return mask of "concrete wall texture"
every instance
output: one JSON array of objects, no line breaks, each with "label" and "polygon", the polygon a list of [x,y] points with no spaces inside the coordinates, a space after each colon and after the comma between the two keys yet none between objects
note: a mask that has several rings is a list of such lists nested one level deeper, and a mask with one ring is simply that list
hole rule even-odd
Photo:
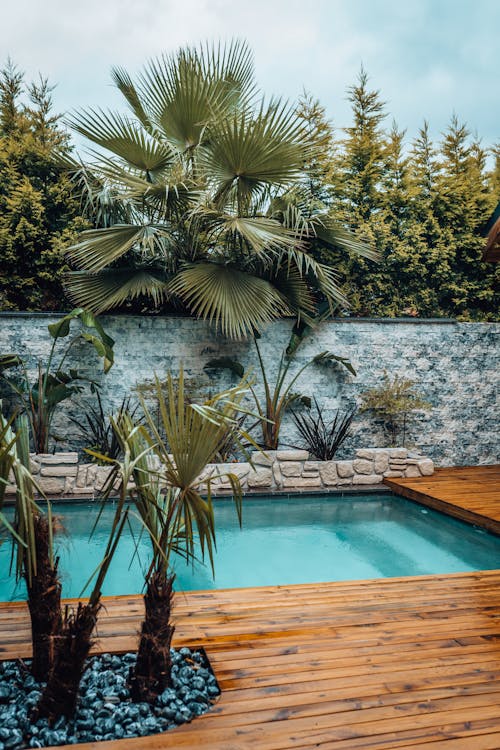
[{"label": "concrete wall texture", "polygon": [[[329,350],[350,360],[358,373],[356,378],[339,366],[311,365],[296,383],[296,390],[315,397],[330,417],[337,408],[345,409],[360,403],[360,393],[381,383],[384,373],[412,378],[419,392],[433,407],[428,413],[418,413],[410,425],[406,445],[432,458],[437,466],[500,463],[500,432],[498,428],[500,383],[499,342],[500,324],[439,321],[346,319],[327,321],[303,341],[290,368],[290,377],[304,363],[320,351]],[[227,356],[237,358],[247,367],[253,368],[261,386],[253,342],[232,342],[218,336],[208,324],[188,318],[108,315],[101,318],[105,329],[115,340],[115,365],[105,377],[94,351],[85,343],[75,346],[68,364],[101,382],[103,400],[111,411],[139,384],[152,380],[155,372],[162,378],[169,368],[175,371],[183,363],[186,375],[195,389],[216,390],[235,383],[235,377],[223,372],[204,372],[203,367],[209,359]],[[51,341],[46,326],[57,319],[58,315],[5,313],[0,315],[0,353],[18,353],[26,357],[34,375],[37,359],[46,360]],[[353,434],[340,453],[339,458],[352,456],[358,447],[385,447],[388,442],[381,425],[369,412],[357,414],[353,427]],[[82,446],[78,431],[67,419],[68,414],[81,415],[92,395],[82,394],[63,405],[54,423],[54,431],[59,438],[58,448],[65,450]],[[272,382],[276,373],[281,353],[288,343],[292,324],[288,319],[270,325],[259,343]],[[300,440],[289,416],[284,422],[280,448],[296,447]],[[3,386],[0,394],[5,400],[7,393]]]}]

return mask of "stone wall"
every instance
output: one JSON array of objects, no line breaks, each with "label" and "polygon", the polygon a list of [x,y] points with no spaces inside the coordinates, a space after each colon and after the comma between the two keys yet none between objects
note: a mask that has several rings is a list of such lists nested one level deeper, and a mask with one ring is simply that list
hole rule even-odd
[{"label": "stone wall", "polygon": [[[200,477],[200,489],[205,490],[204,481],[210,478],[213,491],[217,494],[231,492],[231,483],[226,474],[230,473],[236,476],[245,492],[286,491],[292,492],[328,490],[353,486],[365,487],[380,484],[385,477],[415,477],[432,475],[435,469],[432,460],[422,455],[410,452],[406,448],[383,449],[357,449],[354,460],[311,461],[308,452],[303,450],[283,450],[252,453],[252,463],[246,462],[208,465]],[[99,494],[109,476],[110,468],[81,462],[76,452],[61,452],[54,454],[32,454],[30,467],[39,488],[48,496],[92,498]],[[9,484],[5,490],[8,495],[15,493],[15,485]],[[153,469],[160,470],[159,462],[155,458],[150,462]],[[120,488],[118,482],[114,489]]]},{"label": "stone wall", "polygon": [[[344,409],[359,403],[362,392],[380,383],[384,374],[406,376],[416,381],[419,392],[432,406],[430,413],[419,413],[411,424],[406,445],[428,455],[439,465],[462,465],[500,462],[500,432],[498,428],[500,381],[498,338],[500,324],[444,321],[337,319],[321,325],[299,348],[290,373],[320,351],[330,350],[351,360],[357,372],[356,378],[340,367],[314,366],[307,369],[297,384],[297,389],[316,398],[329,418],[338,407]],[[109,409],[115,408],[136,385],[152,379],[155,372],[161,376],[170,368],[176,370],[182,361],[188,379],[196,388],[214,392],[235,382],[228,374],[203,371],[203,365],[213,357],[234,356],[258,375],[256,356],[251,342],[231,342],[216,336],[207,324],[189,318],[122,316],[101,316],[104,327],[115,340],[115,364],[107,376],[103,376],[93,351],[85,343],[75,347],[69,364],[102,382],[102,396]],[[5,313],[0,315],[0,352],[17,352],[28,357],[33,374],[38,358],[46,358],[51,343],[46,328],[58,316],[39,314]],[[387,446],[388,442],[381,425],[368,413],[358,414],[353,425],[353,436],[345,445],[339,458],[350,456],[361,445]],[[276,373],[280,356],[290,337],[291,321],[283,320],[270,325],[263,335],[260,343],[271,381]],[[63,405],[54,424],[54,431],[59,438],[58,449],[79,449],[84,446],[76,428],[67,421],[68,413],[81,414],[92,396],[83,396]],[[283,425],[280,448],[296,447],[299,441],[292,421],[287,417]]]}]

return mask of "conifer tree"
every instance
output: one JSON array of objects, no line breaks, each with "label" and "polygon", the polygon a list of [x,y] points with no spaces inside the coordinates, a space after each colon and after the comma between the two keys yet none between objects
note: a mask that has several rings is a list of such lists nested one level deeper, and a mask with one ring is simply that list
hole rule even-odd
[{"label": "conifer tree", "polygon": [[[62,159],[70,153],[69,139],[52,110],[51,88],[44,79],[26,86],[22,75],[9,60],[0,76],[0,310],[58,310],[64,307],[62,277],[65,270],[63,250],[76,235],[76,230],[84,227],[84,221],[78,216],[79,204],[77,197],[73,195],[71,181],[61,165]],[[22,101],[25,94],[28,104]]]}]

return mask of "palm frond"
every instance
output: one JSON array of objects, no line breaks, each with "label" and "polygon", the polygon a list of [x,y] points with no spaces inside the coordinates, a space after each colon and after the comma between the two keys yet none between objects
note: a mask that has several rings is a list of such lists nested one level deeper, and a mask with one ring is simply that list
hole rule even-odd
[{"label": "palm frond", "polygon": [[200,144],[209,124],[235,106],[237,102],[248,90],[252,80],[251,57],[246,45],[235,43],[208,55],[201,49],[189,48],[181,49],[176,55],[164,56],[151,61],[139,77],[137,90],[139,97],[155,126],[181,153]]},{"label": "palm frond", "polygon": [[112,79],[115,84],[127,101],[134,115],[149,133],[152,129],[152,124],[150,119],[143,106],[136,88],[129,74],[122,67],[113,67],[111,73]]},{"label": "palm frond", "polygon": [[380,261],[381,257],[379,253],[368,245],[367,243],[357,239],[353,233],[341,227],[328,216],[322,214],[313,218],[311,222],[314,232],[319,239],[328,245],[346,250],[355,254],[373,261]]},{"label": "palm frond", "polygon": [[256,116],[249,112],[235,113],[232,117],[218,121],[211,134],[211,139],[199,157],[199,162],[213,188],[214,199],[218,204],[237,203],[241,206],[247,204],[266,189],[287,186],[302,173],[304,161],[304,139],[303,126],[296,116],[294,109],[278,101],[272,101],[267,107],[263,104]]},{"label": "palm frond", "polygon": [[86,111],[81,111],[68,118],[68,124],[77,132],[101,147],[115,154],[126,164],[148,174],[163,171],[171,165],[175,155],[166,140],[161,141],[153,137],[135,122],[130,120],[119,113],[90,109]]},{"label": "palm frond", "polygon": [[133,248],[138,248],[151,254],[164,244],[164,240],[169,238],[168,228],[164,226],[157,226],[149,224],[140,226],[134,225],[122,225],[118,224],[107,228],[88,230],[81,234],[79,242],[68,249],[67,256],[80,268],[94,273],[102,270],[108,265],[119,259]]},{"label": "palm frond", "polygon": [[276,251],[285,250],[295,246],[296,240],[294,234],[274,219],[262,216],[238,216],[218,212],[213,209],[202,206],[198,206],[192,216],[195,220],[199,220],[204,228],[210,241],[219,243],[234,239],[233,246],[238,248],[240,239],[244,245],[263,259],[269,258]]},{"label": "palm frond", "polygon": [[83,307],[97,314],[121,305],[127,301],[142,296],[149,297],[153,302],[155,306],[159,306],[169,295],[165,277],[160,272],[156,273],[150,269],[112,269],[93,274],[84,271],[80,271],[68,273],[65,279],[65,287],[69,297]]},{"label": "palm frond", "polygon": [[194,314],[220,328],[223,334],[235,339],[242,338],[261,328],[273,319],[291,313],[290,308],[283,295],[266,280],[243,272],[233,267],[214,263],[198,263],[188,265],[175,276],[168,286],[170,292],[179,296]]}]

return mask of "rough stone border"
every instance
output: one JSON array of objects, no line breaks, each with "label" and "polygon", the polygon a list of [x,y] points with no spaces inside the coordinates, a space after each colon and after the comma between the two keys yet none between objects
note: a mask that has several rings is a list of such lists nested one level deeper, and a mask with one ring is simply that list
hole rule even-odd
[{"label": "rough stone border", "polygon": [[[252,453],[252,465],[248,462],[208,465],[200,477],[200,482],[210,477],[214,492],[230,492],[231,486],[226,474],[230,473],[238,477],[245,492],[260,491],[284,491],[325,490],[355,486],[373,486],[381,483],[385,477],[408,477],[431,476],[435,469],[431,459],[403,448],[369,448],[357,450],[353,460],[326,461],[310,460],[308,452],[300,450],[282,450]],[[110,469],[96,464],[79,462],[77,452],[63,452],[54,454],[32,454],[31,459],[31,469],[42,491],[50,497],[61,496],[87,498],[94,498],[103,487],[109,475]],[[6,493],[15,494],[15,484],[8,484]],[[160,469],[159,463],[152,460],[152,468]]]}]

